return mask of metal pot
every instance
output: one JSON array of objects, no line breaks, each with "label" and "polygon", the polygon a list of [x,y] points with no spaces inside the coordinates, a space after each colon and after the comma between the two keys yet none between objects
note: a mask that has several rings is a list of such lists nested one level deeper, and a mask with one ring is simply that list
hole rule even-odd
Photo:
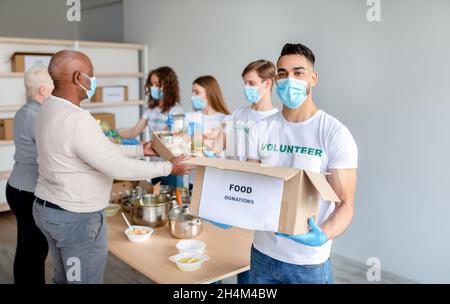
[{"label": "metal pot", "polygon": [[132,190],[134,191],[130,194],[121,198],[120,203],[122,207],[125,212],[130,212],[133,205],[136,204],[140,204],[140,203],[142,200],[142,198],[140,194],[135,190]]},{"label": "metal pot", "polygon": [[182,205],[174,207],[170,212],[169,217],[170,232],[173,237],[180,239],[188,239],[197,237],[202,231],[203,225],[201,219],[195,216],[190,214],[189,209],[189,205]]},{"label": "metal pot", "polygon": [[158,201],[158,199],[157,195],[151,194],[143,194],[142,197],[142,204],[139,205],[151,205],[159,203],[163,203],[166,201]]},{"label": "metal pot", "polygon": [[168,218],[170,207],[170,202],[168,201],[163,203],[150,204],[146,205],[138,205],[134,204],[131,209],[131,217],[133,224],[137,225],[141,225],[153,227],[159,227],[164,225],[168,222]]},{"label": "metal pot", "polygon": [[[171,198],[173,199],[169,200],[170,207],[170,211],[173,209],[179,206],[178,205],[178,204],[175,198]],[[170,217],[170,213],[169,211],[169,219]]]}]

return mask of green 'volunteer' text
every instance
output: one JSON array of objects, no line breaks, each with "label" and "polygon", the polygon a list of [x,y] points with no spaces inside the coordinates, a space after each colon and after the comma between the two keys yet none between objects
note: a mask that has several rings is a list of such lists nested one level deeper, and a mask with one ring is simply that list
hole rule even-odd
[{"label": "green 'volunteer' text", "polygon": [[244,133],[249,134],[249,132],[250,128],[243,124],[238,124],[234,123],[233,126],[234,129],[238,131],[243,131]]},{"label": "green 'volunteer' text", "polygon": [[276,144],[272,144],[268,143],[270,144],[263,144],[262,147],[263,151],[277,152],[286,153],[291,153],[289,154],[297,153],[310,155],[315,156],[322,157],[323,150],[314,148],[297,146],[293,145],[286,145],[282,144],[278,145]]},{"label": "green 'volunteer' text", "polygon": [[151,118],[150,121],[151,123],[156,124],[166,124],[166,120],[165,120],[158,118]]}]

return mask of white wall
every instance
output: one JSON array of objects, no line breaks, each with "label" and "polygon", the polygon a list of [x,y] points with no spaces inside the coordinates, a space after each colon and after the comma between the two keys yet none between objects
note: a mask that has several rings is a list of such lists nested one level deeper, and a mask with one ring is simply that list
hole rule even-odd
[{"label": "white wall", "polygon": [[105,41],[123,42],[123,12],[122,1],[114,0],[81,0],[81,22],[71,22],[67,21],[66,16],[67,11],[70,6],[66,6],[66,0],[0,0],[0,36],[34,38]]},{"label": "white wall", "polygon": [[4,36],[32,38],[67,39],[77,39],[78,35],[78,26],[77,22],[68,22],[66,19],[66,12],[67,10],[66,1],[54,0],[0,0],[0,36]]},{"label": "white wall", "polygon": [[165,0],[124,0],[125,41],[149,44],[150,68],[167,64],[175,69],[180,77],[185,108],[189,109],[190,84],[195,77],[207,73],[216,76],[224,90],[227,101],[233,109],[244,104],[240,74],[245,65],[252,60],[263,58],[276,60],[284,42],[301,42],[311,47],[316,53],[320,81],[315,93],[315,101],[319,106],[338,118],[350,128],[359,146],[360,163],[356,213],[353,223],[347,233],[335,242],[334,251],[364,263],[368,257],[376,256],[381,259],[382,269],[419,282],[450,282],[450,186],[447,174],[447,157],[450,146],[449,129],[450,93],[449,89],[450,47],[450,1],[398,0],[382,1],[382,23],[369,23],[366,19],[366,0],[286,0],[282,1],[268,0],[193,0],[187,1]]},{"label": "white wall", "polygon": [[84,0],[82,3],[82,20],[79,24],[79,40],[101,41],[122,42],[123,40],[123,5],[122,1],[112,0]]}]

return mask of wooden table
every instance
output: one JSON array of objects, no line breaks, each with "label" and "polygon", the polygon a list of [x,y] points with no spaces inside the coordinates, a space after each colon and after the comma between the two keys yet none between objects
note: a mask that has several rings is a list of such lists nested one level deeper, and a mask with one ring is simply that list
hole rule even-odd
[{"label": "wooden table", "polygon": [[203,221],[203,231],[196,239],[204,241],[206,245],[205,254],[211,258],[205,262],[199,270],[192,272],[182,272],[168,258],[173,255],[177,254],[176,244],[179,240],[171,237],[168,225],[156,228],[149,240],[143,243],[131,243],[123,232],[127,227],[120,214],[108,218],[108,233],[109,251],[131,267],[143,274],[155,283],[164,284],[194,284],[201,283],[206,284],[215,282],[249,270],[250,260],[250,250],[254,232],[235,228],[225,230],[218,228],[211,224]]}]

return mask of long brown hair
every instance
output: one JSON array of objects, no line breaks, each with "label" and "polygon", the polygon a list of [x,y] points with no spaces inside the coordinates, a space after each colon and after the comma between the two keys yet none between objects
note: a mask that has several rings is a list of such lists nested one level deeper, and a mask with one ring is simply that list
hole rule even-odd
[{"label": "long brown hair", "polygon": [[214,77],[209,75],[205,75],[197,78],[193,82],[193,84],[197,84],[205,89],[207,98],[212,107],[215,111],[223,113],[229,116],[230,112],[225,103],[223,95],[219,85],[217,81]]},{"label": "long brown hair", "polygon": [[[148,76],[145,85],[147,89],[150,89],[151,83],[151,76],[154,75],[159,78],[160,85],[163,91],[163,102],[162,113],[167,112],[178,103],[180,105],[180,94],[178,78],[176,74],[172,68],[165,66],[157,68],[151,71]],[[159,105],[159,101],[152,98],[151,94],[149,94],[148,105],[151,110]]]}]

